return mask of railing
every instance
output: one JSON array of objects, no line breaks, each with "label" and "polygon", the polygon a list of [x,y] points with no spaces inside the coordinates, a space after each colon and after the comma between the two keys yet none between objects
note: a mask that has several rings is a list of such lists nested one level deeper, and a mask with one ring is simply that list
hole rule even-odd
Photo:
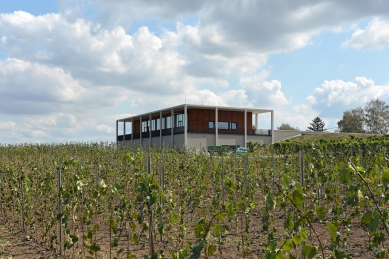
[{"label": "railing", "polygon": [[[188,132],[193,133],[207,133],[214,134],[216,129],[213,128],[198,126],[188,126]],[[218,134],[229,134],[244,135],[244,129],[218,129]],[[271,136],[271,130],[267,129],[254,129],[250,132],[246,132],[249,135]],[[173,127],[173,134],[180,134],[184,133],[184,125],[179,127]],[[162,129],[162,136],[171,135],[171,128],[166,129]],[[160,130],[151,131],[151,137],[160,137]],[[142,139],[149,138],[149,132],[142,132]],[[140,139],[140,133],[133,133],[133,140]],[[131,140],[131,134],[125,134],[125,140],[127,141]],[[123,141],[123,135],[119,135],[117,138],[117,141]]]},{"label": "railing", "polygon": [[[193,133],[207,133],[214,134],[215,132],[215,128],[210,128],[207,126],[189,126],[188,128],[188,132]],[[218,134],[229,134],[244,135],[244,130],[243,128],[233,129],[228,129],[218,128]],[[266,130],[263,129],[259,130],[247,130],[247,135],[263,135],[270,136],[271,134],[271,130]]]},{"label": "railing", "polygon": [[[180,126],[182,127],[175,127],[173,130],[173,134],[180,134],[184,133],[184,126]],[[169,129],[162,129],[162,136],[172,135],[171,134],[171,128],[167,128]],[[151,137],[159,137],[160,135],[160,130],[153,130],[155,131],[151,131]],[[150,132],[142,132],[142,139],[150,138],[149,137]],[[140,133],[134,133],[133,136],[133,140],[140,139]],[[132,140],[131,139],[131,135],[133,134],[126,134],[125,136],[125,140],[128,141]],[[119,135],[117,138],[117,141],[123,141],[123,135]]]},{"label": "railing", "polygon": [[[188,128],[188,132],[195,133],[209,133],[214,134],[216,130],[215,128],[210,128],[207,126],[189,126]],[[244,134],[244,129],[230,129],[218,128],[218,134],[237,134],[241,135]]]},{"label": "railing", "polygon": [[181,127],[174,127],[174,131],[173,129],[174,134],[179,134],[184,133],[184,126],[179,126]]}]

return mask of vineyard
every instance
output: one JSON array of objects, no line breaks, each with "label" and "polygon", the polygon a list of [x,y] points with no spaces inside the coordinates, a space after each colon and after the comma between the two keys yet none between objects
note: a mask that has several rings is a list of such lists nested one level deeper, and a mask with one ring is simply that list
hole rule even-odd
[{"label": "vineyard", "polygon": [[52,145],[12,145],[0,146],[0,222],[9,229],[20,231],[26,237],[34,240],[51,249],[62,258],[275,258],[389,258],[389,138],[385,137],[357,138],[338,141],[321,141],[317,143],[282,142],[269,147],[251,147],[250,152],[242,154],[230,153],[207,154],[206,150],[199,152],[182,149],[163,149],[151,148],[147,150],[104,143],[96,144],[83,143]]}]

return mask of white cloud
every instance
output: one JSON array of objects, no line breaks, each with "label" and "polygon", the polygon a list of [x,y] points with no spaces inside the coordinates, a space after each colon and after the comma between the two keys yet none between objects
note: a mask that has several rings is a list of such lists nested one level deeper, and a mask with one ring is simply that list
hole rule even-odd
[{"label": "white cloud", "polygon": [[112,106],[117,102],[124,99],[120,94],[114,91],[109,87],[93,87],[87,82],[81,82],[73,78],[61,68],[48,66],[12,58],[0,62],[0,112],[7,114],[41,114],[46,113],[59,112],[64,110],[73,111],[77,110],[86,112],[93,110],[99,110],[103,107]]},{"label": "white cloud", "polygon": [[46,137],[49,135],[45,132],[40,130],[32,130],[31,133],[32,136],[35,137]]},{"label": "white cloud", "polygon": [[[389,2],[377,0],[366,2],[322,0],[314,2],[306,0],[287,4],[275,1],[239,0],[220,1],[210,0],[191,1],[171,0],[164,1],[148,0],[94,0],[90,1],[60,0],[59,4],[62,12],[35,16],[22,11],[0,15],[0,50],[8,59],[0,61],[0,113],[17,117],[12,127],[0,123],[3,130],[0,141],[7,135],[22,141],[68,141],[78,139],[113,139],[114,120],[124,113],[136,114],[184,103],[185,94],[188,103],[240,106],[252,106],[282,110],[291,103],[284,94],[280,80],[269,80],[265,67],[269,54],[294,50],[312,43],[311,37],[325,30],[338,31],[366,17],[385,15],[389,13]],[[365,78],[357,78],[355,82],[327,81],[302,103],[290,109],[301,113],[295,116],[290,112],[281,112],[286,116],[303,121],[324,107],[353,104],[363,97],[385,96],[387,86],[375,86],[373,81]],[[368,35],[379,35],[375,44],[382,45],[383,31],[387,26],[385,20],[378,20],[377,30],[372,22],[364,31]],[[153,24],[148,27],[130,27],[135,20],[140,24]],[[165,29],[162,24],[167,21],[170,27]],[[172,26],[171,21],[177,22],[176,27]],[[161,17],[165,21],[155,21]],[[338,94],[346,96],[343,100]],[[355,91],[357,97],[351,97]]]},{"label": "white cloud", "polygon": [[96,127],[98,131],[101,131],[107,133],[113,133],[115,132],[115,128],[107,125],[102,124],[104,125],[97,125],[97,127]]},{"label": "white cloud", "polygon": [[13,130],[15,128],[16,124],[15,122],[9,121],[0,121],[0,131],[9,130]]},{"label": "white cloud", "polygon": [[246,90],[246,94],[251,105],[258,107],[268,108],[271,107],[281,107],[289,103],[285,96],[281,90],[281,82],[276,80],[266,81],[264,80],[264,73],[267,77],[267,72],[257,75],[251,77],[241,78],[240,83],[241,87]]},{"label": "white cloud", "polygon": [[147,1],[133,0],[123,1],[97,0],[99,22],[110,25],[129,24],[131,20],[153,17],[174,21],[188,14],[193,15],[199,22],[191,29],[192,33],[188,34],[187,40],[192,44],[191,48],[203,54],[213,54],[222,53],[227,56],[237,55],[247,52],[253,53],[258,51],[265,53],[283,51],[288,51],[303,47],[310,43],[310,38],[322,30],[341,31],[343,26],[348,26],[349,23],[374,15],[387,15],[389,11],[389,2],[380,0],[364,1],[351,1],[321,0],[313,2],[306,0],[288,3],[274,1],[242,0],[202,0],[198,1],[168,0],[163,2],[151,0]]},{"label": "white cloud", "polygon": [[317,98],[311,95],[309,95],[309,96],[305,98],[305,101],[310,104],[313,105],[311,104],[316,104],[317,100],[315,99]]},{"label": "white cloud", "polygon": [[321,87],[315,89],[314,93],[315,97],[318,101],[318,103],[327,106],[331,106],[337,104],[341,104],[346,106],[363,104],[369,101],[373,98],[379,98],[386,99],[389,95],[389,85],[375,85],[374,81],[370,79],[363,77],[356,77],[354,82],[346,82],[342,80],[333,80],[324,82]]},{"label": "white cloud", "polygon": [[293,110],[294,112],[299,114],[304,113],[304,114],[310,112],[311,110],[311,109],[308,105],[304,104],[298,104],[300,105],[295,105],[293,108]]},{"label": "white cloud", "polygon": [[357,107],[358,106],[364,106],[369,101],[374,98],[378,98],[387,102],[389,98],[389,84],[381,85],[376,85],[372,79],[368,79],[364,77],[356,77],[354,82],[346,82],[342,80],[325,80],[321,87],[315,89],[313,96],[317,101],[312,107],[316,110],[320,111],[328,118],[340,117],[344,110]]},{"label": "white cloud", "polygon": [[352,34],[351,38],[342,44],[343,47],[362,48],[366,49],[377,48],[381,48],[389,45],[389,22],[378,18],[375,18],[369,22],[365,29],[358,29]]},{"label": "white cloud", "polygon": [[156,92],[169,91],[180,91],[182,76],[181,66],[185,64],[185,60],[179,56],[177,51],[170,48],[169,38],[160,38],[151,33],[147,27],[141,27],[132,36],[126,33],[122,27],[117,26],[110,30],[106,30],[95,24],[82,19],[78,19],[72,23],[67,21],[61,14],[49,14],[42,16],[34,16],[25,12],[19,11],[12,14],[1,14],[0,19],[0,34],[4,35],[0,45],[1,50],[6,53],[9,57],[52,67],[59,66],[75,80],[86,81],[95,86],[119,85],[131,89],[136,89],[140,91],[152,91]]}]

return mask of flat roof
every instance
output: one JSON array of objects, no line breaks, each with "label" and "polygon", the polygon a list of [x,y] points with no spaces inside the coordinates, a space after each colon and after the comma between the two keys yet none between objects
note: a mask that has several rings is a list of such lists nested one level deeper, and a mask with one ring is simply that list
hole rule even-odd
[{"label": "flat roof", "polygon": [[185,105],[187,106],[187,109],[193,108],[204,109],[215,109],[217,108],[221,110],[227,110],[242,111],[247,110],[247,112],[251,112],[253,114],[259,114],[272,112],[274,110],[264,109],[248,108],[236,107],[216,106],[200,105],[192,104],[182,104],[180,105],[179,105],[154,111],[141,114],[128,117],[116,120],[119,122],[122,122],[130,120],[134,118],[145,117],[147,116],[148,119],[149,115],[158,114],[161,112],[166,112],[170,113],[171,109],[176,110],[183,110],[185,107]]}]

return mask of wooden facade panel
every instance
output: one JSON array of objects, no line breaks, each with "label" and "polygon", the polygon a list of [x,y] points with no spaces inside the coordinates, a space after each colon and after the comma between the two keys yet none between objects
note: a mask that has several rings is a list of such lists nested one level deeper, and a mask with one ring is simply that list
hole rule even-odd
[{"label": "wooden facade panel", "polygon": [[218,114],[218,121],[223,122],[228,122],[227,117],[226,111],[220,111],[219,109]]},{"label": "wooden facade panel", "polygon": [[232,111],[231,114],[231,121],[233,122],[237,122],[238,120],[238,112],[236,111]]},{"label": "wooden facade panel", "polygon": [[215,121],[215,110],[208,110],[209,117],[208,118],[209,121]]},{"label": "wooden facade panel", "polygon": [[238,124],[239,124],[243,125],[244,121],[244,112],[237,112],[237,120]]},{"label": "wooden facade panel", "polygon": [[137,121],[133,121],[134,133],[140,133],[140,122],[138,119]]},{"label": "wooden facade panel", "polygon": [[[195,109],[188,109],[188,124],[190,132],[195,132],[214,133],[216,129],[209,129],[209,122],[211,121],[215,122],[215,109]],[[237,130],[225,130],[219,129],[219,133],[232,134],[244,134],[244,111],[218,110],[218,122],[233,122],[237,123]],[[247,134],[252,135],[252,113],[248,111],[247,116]],[[141,121],[137,120],[133,122],[134,133],[140,133],[140,122]],[[163,114],[163,118],[172,116],[170,113]],[[153,117],[153,119],[159,119],[158,115]],[[148,121],[145,117],[142,121]],[[175,113],[179,113],[177,110]]]},{"label": "wooden facade panel", "polygon": [[191,122],[196,122],[198,117],[198,113],[197,109],[190,109],[192,110],[188,110],[188,120]]},{"label": "wooden facade panel", "polygon": [[253,134],[252,129],[252,114],[251,112],[247,112],[247,134],[251,135]]}]

